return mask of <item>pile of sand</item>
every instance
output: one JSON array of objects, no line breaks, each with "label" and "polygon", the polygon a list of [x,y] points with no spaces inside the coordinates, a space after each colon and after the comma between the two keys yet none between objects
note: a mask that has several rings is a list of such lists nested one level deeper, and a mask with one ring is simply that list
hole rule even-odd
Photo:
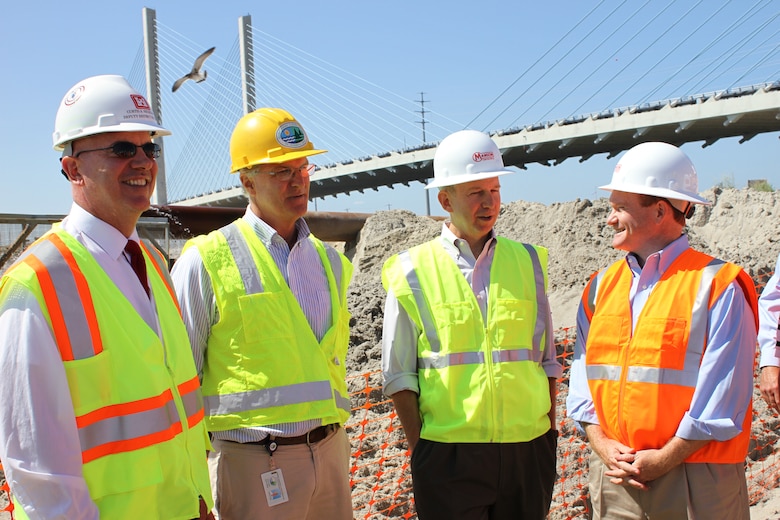
[{"label": "pile of sand", "polygon": [[[549,292],[555,328],[573,327],[581,291],[591,274],[624,255],[611,247],[612,230],[604,224],[610,209],[607,199],[592,200],[587,199],[549,205],[519,201],[505,204],[496,225],[497,233],[508,238],[547,247],[549,251]],[[384,296],[380,276],[382,264],[391,255],[437,236],[441,230],[441,222],[401,210],[380,211],[367,219],[354,254],[355,274],[349,290],[349,303],[353,318],[348,366],[353,375],[380,370],[382,323]],[[693,247],[712,255],[739,264],[759,283],[764,283],[774,268],[780,249],[780,218],[775,210],[778,200],[778,193],[714,188],[702,194],[714,204],[709,207],[699,206],[689,223],[688,232]],[[754,420],[754,434],[758,440],[752,446],[751,459],[767,465],[773,456],[766,446],[774,446],[777,438],[773,431],[778,422],[774,420],[759,424]],[[561,428],[561,446],[579,442],[570,427]],[[754,416],[766,418],[772,417],[757,395]],[[563,418],[567,385],[561,384],[558,416]],[[756,446],[763,446],[761,454],[754,451]],[[570,467],[569,471],[580,471],[582,467]]]}]

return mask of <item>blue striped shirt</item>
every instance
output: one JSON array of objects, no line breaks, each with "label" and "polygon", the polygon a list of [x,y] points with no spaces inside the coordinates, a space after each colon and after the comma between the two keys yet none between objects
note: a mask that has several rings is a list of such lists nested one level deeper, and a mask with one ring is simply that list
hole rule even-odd
[{"label": "blue striped shirt", "polygon": [[[270,226],[248,209],[242,218],[250,225],[269,252],[299,304],[317,339],[321,340],[332,324],[330,292],[325,269],[315,248],[308,239],[310,231],[304,219],[296,221],[297,239],[291,249],[285,240]],[[202,367],[211,327],[220,320],[212,283],[196,247],[188,248],[175,263],[171,273],[182,314],[188,332],[198,374],[202,378]],[[282,437],[302,435],[323,423],[320,419],[223,431],[212,433],[214,439],[227,440],[238,442],[257,442],[271,434]],[[341,262],[338,254],[332,247],[325,245],[333,269],[337,285],[341,284]]]}]

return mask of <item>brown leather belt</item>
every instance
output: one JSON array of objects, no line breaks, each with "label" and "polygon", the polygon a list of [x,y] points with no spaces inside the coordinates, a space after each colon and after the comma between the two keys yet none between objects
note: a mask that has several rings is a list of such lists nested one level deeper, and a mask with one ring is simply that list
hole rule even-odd
[{"label": "brown leather belt", "polygon": [[337,430],[341,426],[338,424],[330,424],[318,427],[311,430],[305,434],[293,437],[285,437],[269,436],[260,441],[245,443],[249,444],[267,446],[273,442],[280,445],[314,444],[321,441],[326,438],[329,433]]}]

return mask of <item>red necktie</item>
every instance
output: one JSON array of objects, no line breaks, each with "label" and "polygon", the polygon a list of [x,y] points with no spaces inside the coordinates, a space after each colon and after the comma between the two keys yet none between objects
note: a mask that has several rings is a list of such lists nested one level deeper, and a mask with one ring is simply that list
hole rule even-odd
[{"label": "red necktie", "polygon": [[148,298],[150,294],[145,262],[141,249],[138,243],[132,240],[128,240],[125,250],[129,257],[131,266],[135,272],[145,291]]}]

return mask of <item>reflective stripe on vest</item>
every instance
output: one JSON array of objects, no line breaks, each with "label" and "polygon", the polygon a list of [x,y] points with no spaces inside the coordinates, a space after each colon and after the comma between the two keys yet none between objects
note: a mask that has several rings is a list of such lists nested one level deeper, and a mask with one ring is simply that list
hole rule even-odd
[{"label": "reflective stripe on vest", "polygon": [[19,262],[25,262],[35,271],[50,317],[56,343],[63,361],[69,361],[88,358],[103,351],[103,347],[91,294],[84,276],[78,266],[72,253],[56,234],[49,234],[40,240],[21,257]]},{"label": "reflective stripe on vest", "polygon": [[593,315],[595,308],[595,302],[598,284],[603,275],[604,271],[596,272],[589,280],[588,285],[584,294],[582,304],[587,317],[588,321],[592,320]]},{"label": "reflective stripe on vest", "polygon": [[266,389],[261,389],[252,391],[204,397],[205,407],[209,415],[221,415],[258,409],[303,403],[314,401],[331,399],[333,395],[329,381],[316,381]]},{"label": "reflective stripe on vest", "polygon": [[[485,360],[484,352],[476,352],[454,353],[444,356],[428,358],[418,358],[418,369],[441,369],[451,366],[473,364],[484,364]],[[507,362],[530,361],[541,363],[542,359],[542,351],[523,349],[514,349],[512,350],[493,351],[491,357],[493,363]]]},{"label": "reflective stripe on vest", "polygon": [[168,266],[164,256],[162,254],[157,248],[148,246],[142,239],[140,242],[141,248],[145,251],[148,258],[152,260],[152,264],[158,274],[163,281],[172,299],[181,314],[178,299],[173,288],[173,283],[169,273]]},{"label": "reflective stripe on vest", "polygon": [[167,390],[158,396],[133,402],[107,406],[76,418],[82,452],[82,459],[85,464],[102,456],[134,450],[169,440],[183,431],[178,415],[172,392]]},{"label": "reflective stripe on vest", "polygon": [[225,237],[244,284],[244,288],[247,295],[259,293],[263,292],[263,286],[257,269],[249,247],[235,222],[220,230]]},{"label": "reflective stripe on vest", "polygon": [[178,391],[182,400],[189,427],[192,428],[204,418],[205,413],[204,406],[204,402],[200,386],[199,378],[196,376],[190,380],[183,383],[178,386]]},{"label": "reflective stripe on vest", "polygon": [[[471,364],[485,364],[484,352],[455,353],[444,356],[435,356],[441,352],[441,343],[433,320],[431,311],[421,289],[421,284],[408,251],[404,251],[398,255],[407,282],[411,290],[421,318],[424,331],[434,357],[418,357],[417,363],[418,369],[441,369],[451,366]],[[544,283],[544,273],[537,253],[533,246],[523,243],[524,247],[530,256],[534,274],[537,310],[536,320],[532,343],[532,349],[518,349],[492,352],[492,361],[496,363],[501,362],[532,361],[540,363],[543,357],[542,340],[546,329],[548,304],[545,296]]]},{"label": "reflective stripe on vest", "polygon": [[[60,353],[63,361],[81,360],[97,355],[103,351],[100,333],[89,287],[71,252],[58,235],[51,233],[41,240],[21,259],[34,269],[46,303]],[[177,412],[173,394],[169,389],[157,396],[130,402],[109,405],[76,417],[82,453],[82,460],[84,464],[106,455],[135,450],[169,440],[182,432],[182,425]],[[203,418],[202,397],[197,377],[179,385],[190,428]]]},{"label": "reflective stripe on vest", "polygon": [[[408,251],[404,251],[398,254],[400,263],[417,306],[422,322],[423,330],[428,340],[432,353],[437,354],[441,351],[441,342],[431,313],[421,289],[419,277],[417,275],[410,255]],[[418,359],[418,367],[423,360]]]},{"label": "reflective stripe on vest", "polygon": [[[631,366],[627,368],[626,382],[636,382],[674,385],[694,388],[697,382],[701,358],[706,347],[707,324],[709,311],[708,302],[711,286],[715,277],[725,262],[714,258],[702,271],[701,281],[698,288],[692,312],[689,337],[684,364],[681,370],[666,368]],[[621,376],[621,366],[609,365],[586,365],[587,380],[596,380],[619,381]],[[601,272],[592,285],[594,288],[601,279]],[[590,289],[588,299],[591,293],[595,295],[596,290]]]}]

